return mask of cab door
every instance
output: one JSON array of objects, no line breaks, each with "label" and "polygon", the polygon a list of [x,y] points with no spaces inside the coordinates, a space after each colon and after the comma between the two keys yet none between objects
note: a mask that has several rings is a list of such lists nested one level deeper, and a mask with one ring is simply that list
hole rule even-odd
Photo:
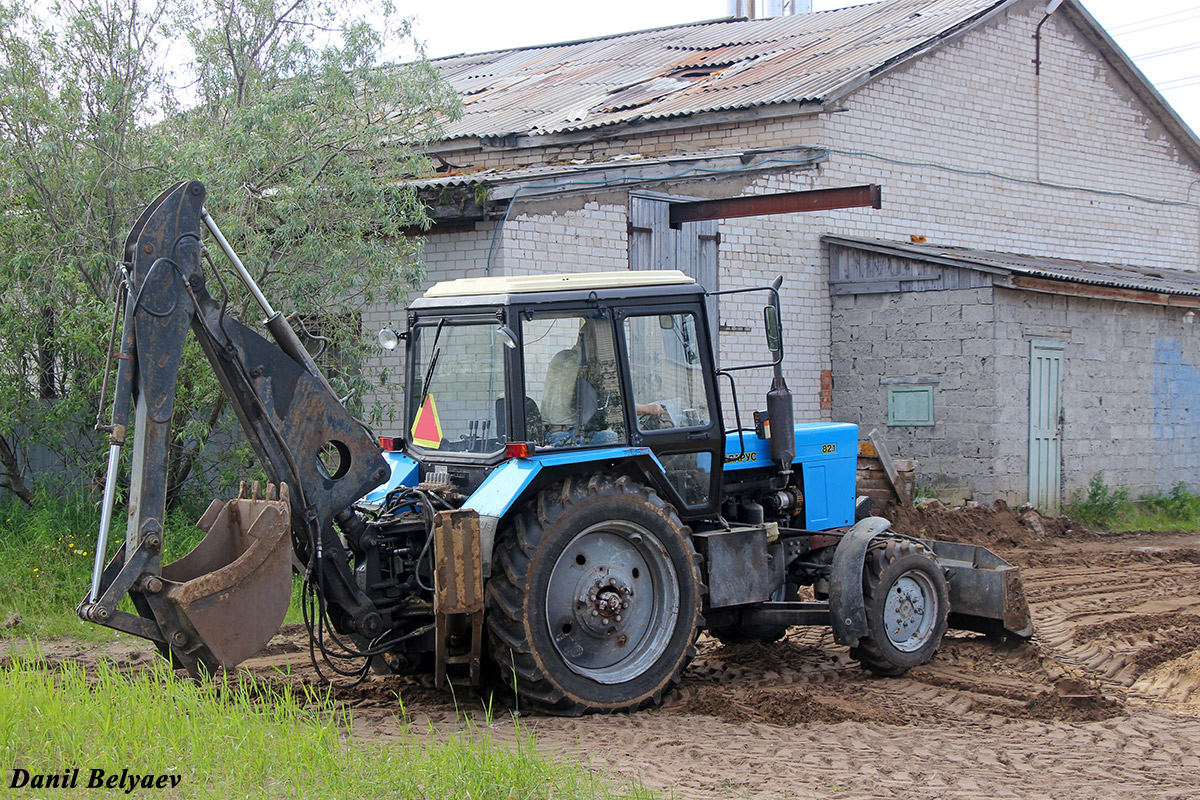
[{"label": "cab door", "polygon": [[631,445],[650,447],[663,465],[667,482],[674,492],[673,503],[685,519],[710,515],[719,508],[723,450],[723,437],[719,403],[716,399],[711,342],[700,302],[680,304],[627,307],[615,311],[628,396],[626,408]]}]

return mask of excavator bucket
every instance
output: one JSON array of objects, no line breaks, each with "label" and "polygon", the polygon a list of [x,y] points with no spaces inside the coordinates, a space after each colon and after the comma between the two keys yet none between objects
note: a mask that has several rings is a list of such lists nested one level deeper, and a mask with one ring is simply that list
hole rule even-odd
[{"label": "excavator bucket", "polygon": [[223,502],[215,499],[196,525],[207,535],[190,553],[162,568],[166,600],[184,614],[214,662],[206,666],[231,668],[261,650],[277,631],[285,615],[291,596],[292,554],[288,489],[284,483],[278,497],[270,484],[264,499],[256,481],[248,497],[244,483],[238,498]]}]

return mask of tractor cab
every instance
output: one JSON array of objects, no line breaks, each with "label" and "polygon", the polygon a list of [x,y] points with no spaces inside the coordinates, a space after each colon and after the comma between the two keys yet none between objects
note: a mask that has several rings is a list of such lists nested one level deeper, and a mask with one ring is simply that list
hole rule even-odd
[{"label": "tractor cab", "polygon": [[724,451],[722,419],[716,392],[713,356],[702,287],[679,271],[625,271],[569,275],[479,278],[439,282],[409,307],[404,452],[419,465],[422,480],[438,474],[469,496],[497,467],[514,456],[591,464],[604,452],[621,459],[633,448],[650,450],[661,465],[662,490],[685,516],[709,515],[717,506]]}]

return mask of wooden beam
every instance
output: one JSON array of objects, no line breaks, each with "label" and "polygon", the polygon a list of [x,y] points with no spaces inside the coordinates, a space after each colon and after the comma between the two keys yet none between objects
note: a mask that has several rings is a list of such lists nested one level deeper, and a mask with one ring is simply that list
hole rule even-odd
[{"label": "wooden beam", "polygon": [[1012,275],[1011,287],[1051,294],[1073,296],[1077,297],[1187,308],[1200,308],[1200,297],[1107,286],[1074,283],[1068,281],[1033,277],[1021,275]]},{"label": "wooden beam", "polygon": [[670,204],[669,225],[676,229],[683,223],[710,220],[862,207],[881,208],[881,190],[879,184],[866,185],[775,194],[675,203]]}]

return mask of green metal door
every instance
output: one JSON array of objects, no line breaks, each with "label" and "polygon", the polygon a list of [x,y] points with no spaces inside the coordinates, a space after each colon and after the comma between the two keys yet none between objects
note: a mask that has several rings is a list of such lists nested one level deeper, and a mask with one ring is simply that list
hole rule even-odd
[{"label": "green metal door", "polygon": [[1061,502],[1061,443],[1062,413],[1061,390],[1064,343],[1046,340],[1032,340],[1031,345],[1030,375],[1029,482],[1029,502],[1045,513],[1058,514]]}]

